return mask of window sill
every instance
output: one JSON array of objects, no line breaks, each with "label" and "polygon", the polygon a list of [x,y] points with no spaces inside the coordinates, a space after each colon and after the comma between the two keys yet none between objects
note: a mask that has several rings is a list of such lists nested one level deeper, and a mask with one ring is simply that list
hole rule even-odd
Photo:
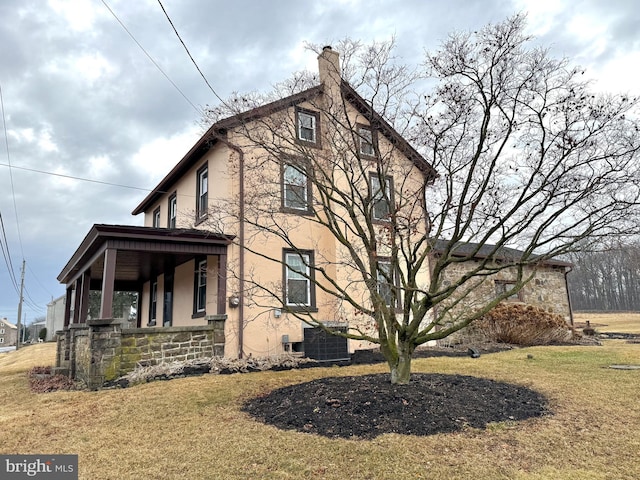
[{"label": "window sill", "polygon": [[295,142],[296,144],[313,148],[321,149],[322,147],[319,141],[310,141],[301,139],[296,137]]},{"label": "window sill", "polygon": [[197,312],[192,314],[191,318],[193,319],[198,318],[204,318],[206,315],[206,311],[201,311],[203,312]]},{"label": "window sill", "polygon": [[194,223],[194,226],[197,226],[201,224],[205,221],[206,221],[208,217],[205,213],[205,215],[198,217],[196,219]]},{"label": "window sill", "polygon": [[304,209],[306,210],[286,207],[282,206],[281,211],[282,213],[299,215],[302,216],[309,216],[313,215],[313,212],[309,209]]},{"label": "window sill", "polygon": [[285,306],[283,310],[284,310],[285,314],[287,312],[292,312],[305,314],[306,313],[310,314],[312,313],[316,313],[319,311],[317,307],[313,306],[302,306],[298,307],[294,306]]}]

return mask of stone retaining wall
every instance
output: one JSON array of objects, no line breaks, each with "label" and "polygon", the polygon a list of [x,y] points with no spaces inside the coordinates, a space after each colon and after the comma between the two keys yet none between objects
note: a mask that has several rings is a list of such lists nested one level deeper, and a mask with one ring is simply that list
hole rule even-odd
[{"label": "stone retaining wall", "polygon": [[57,370],[85,383],[92,389],[100,388],[104,383],[113,380],[130,372],[138,365],[145,366],[224,355],[224,325],[226,315],[212,317],[207,326],[141,328],[123,329],[119,320],[109,319],[90,320],[85,324],[74,324],[63,331],[57,332]]}]

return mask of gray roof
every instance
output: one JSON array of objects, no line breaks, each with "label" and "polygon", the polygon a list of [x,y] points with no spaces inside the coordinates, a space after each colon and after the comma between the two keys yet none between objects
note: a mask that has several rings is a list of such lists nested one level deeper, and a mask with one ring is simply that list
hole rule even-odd
[{"label": "gray roof", "polygon": [[[516,261],[521,259],[525,253],[524,251],[507,247],[497,247],[493,244],[484,244],[469,242],[456,242],[451,250],[452,256],[478,258],[492,258],[496,260],[511,261]],[[543,255],[531,255],[526,258],[528,262],[533,262],[538,258],[542,259],[541,263],[544,265],[570,267],[572,263],[552,258],[547,258]],[[432,250],[436,253],[443,253],[450,241],[441,239],[436,241]]]}]

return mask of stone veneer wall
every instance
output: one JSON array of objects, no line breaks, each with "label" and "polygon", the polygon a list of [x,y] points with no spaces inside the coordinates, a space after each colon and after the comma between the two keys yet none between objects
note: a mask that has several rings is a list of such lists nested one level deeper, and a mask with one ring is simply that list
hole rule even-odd
[{"label": "stone veneer wall", "polygon": [[[547,311],[561,315],[567,323],[571,325],[572,319],[566,285],[565,268],[561,266],[540,266],[536,272],[536,276],[522,288],[519,302],[540,307]],[[461,313],[464,309],[475,310],[476,305],[484,305],[496,296],[496,281],[516,281],[516,270],[504,269],[486,278],[480,284],[476,286],[462,302],[452,310],[451,315],[454,316]],[[471,325],[439,341],[440,344],[447,345],[453,343],[472,343],[480,339]],[[469,270],[477,266],[477,261],[469,261],[451,265],[443,273],[443,282],[454,281]],[[525,269],[524,276],[532,271]],[[515,300],[504,300],[504,302],[511,302]]]},{"label": "stone veneer wall", "polygon": [[[565,267],[559,266],[540,266],[534,278],[524,286],[521,292],[523,303],[536,306],[560,315],[569,323],[571,322],[571,315],[565,277]],[[495,281],[515,281],[516,272],[510,269],[506,269],[488,277],[469,294],[462,303],[462,308],[473,308],[474,303],[483,304],[488,300],[495,298]],[[473,267],[477,266],[477,262],[463,262],[449,266],[444,273],[443,282],[452,281],[460,277]],[[524,276],[528,275],[532,271],[525,269]]]},{"label": "stone veneer wall", "polygon": [[138,365],[145,366],[224,355],[224,330],[225,316],[213,316],[207,326],[167,327],[122,329],[119,320],[108,319],[90,320],[85,324],[74,324],[58,334],[56,366],[59,372],[68,374],[72,378],[85,382],[89,388],[94,389],[131,371]]}]

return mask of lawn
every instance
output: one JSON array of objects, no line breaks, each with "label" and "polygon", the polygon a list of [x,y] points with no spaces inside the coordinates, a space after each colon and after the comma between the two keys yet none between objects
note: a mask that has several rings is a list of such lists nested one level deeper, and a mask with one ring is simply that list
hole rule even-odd
[{"label": "lawn", "polygon": [[607,368],[610,364],[640,364],[640,345],[611,340],[600,346],[538,347],[482,355],[479,359],[443,357],[415,360],[415,372],[473,375],[526,386],[546,395],[554,415],[524,421],[490,424],[486,430],[467,428],[459,432],[421,437],[387,433],[372,440],[331,439],[315,435],[281,430],[259,423],[240,410],[244,400],[280,387],[323,377],[372,374],[386,371],[384,365],[318,368],[295,371],[193,377],[141,385],[132,388],[94,392],[63,392],[36,395],[29,391],[26,373],[31,366],[53,364],[55,345],[42,343],[0,356],[0,453],[78,453],[81,479],[250,479],[254,478],[399,479],[635,479],[640,477],[640,405],[638,401],[640,370],[615,370]]},{"label": "lawn", "polygon": [[635,312],[615,312],[613,313],[574,313],[574,321],[577,323],[583,323],[588,319],[595,329],[602,332],[619,332],[640,334],[640,313]]}]

